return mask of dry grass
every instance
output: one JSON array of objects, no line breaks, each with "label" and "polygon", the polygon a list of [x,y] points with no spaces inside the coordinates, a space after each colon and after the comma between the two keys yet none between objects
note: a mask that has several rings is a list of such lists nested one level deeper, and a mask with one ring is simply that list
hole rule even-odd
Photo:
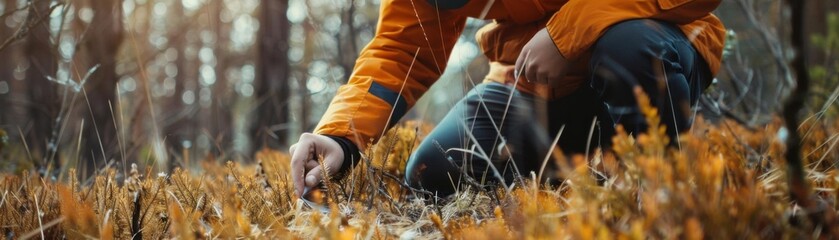
[{"label": "dry grass", "polygon": [[[530,181],[507,194],[501,191],[466,190],[446,199],[420,200],[426,193],[406,188],[400,182],[406,159],[427,127],[412,123],[395,128],[377,145],[367,150],[365,160],[340,181],[332,177],[325,191],[316,193],[325,209],[311,208],[292,196],[287,171],[289,157],[284,153],[266,150],[255,153],[259,164],[254,166],[204,163],[202,173],[188,173],[178,170],[170,174],[155,174],[134,167],[124,182],[118,182],[114,170],[97,177],[91,186],[80,186],[76,180],[54,183],[28,174],[5,176],[0,184],[0,232],[3,238],[80,238],[124,239],[140,236],[148,239],[169,238],[312,238],[343,239],[357,238],[538,239],[644,239],[648,238],[721,239],[762,239],[819,238],[819,228],[835,228],[839,226],[812,226],[801,211],[788,197],[780,122],[776,121],[757,131],[750,131],[731,122],[709,124],[700,120],[689,133],[679,139],[682,149],[666,148],[668,140],[660,125],[635,138],[623,132],[614,137],[614,151],[598,152],[588,162],[581,156],[566,159],[557,151],[553,160],[563,171],[547,173],[567,179],[561,186],[546,186]],[[803,143],[809,181],[826,211],[837,212],[839,192],[839,152],[834,148],[839,130],[839,122],[805,122],[799,131],[808,133]],[[654,127],[658,126],[656,110],[645,105],[644,111]]]}]

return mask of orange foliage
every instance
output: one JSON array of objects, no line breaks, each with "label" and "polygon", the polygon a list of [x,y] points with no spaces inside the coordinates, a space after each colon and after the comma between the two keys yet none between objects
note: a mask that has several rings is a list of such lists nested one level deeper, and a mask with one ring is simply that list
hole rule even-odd
[{"label": "orange foliage", "polygon": [[[590,159],[580,156],[570,156],[570,166],[561,151],[554,152],[554,160],[566,180],[560,186],[546,186],[527,182],[509,192],[467,188],[445,199],[423,199],[402,184],[403,170],[410,153],[429,130],[429,126],[413,122],[401,125],[389,131],[379,143],[364,151],[364,160],[342,179],[331,175],[317,202],[324,208],[310,208],[291,194],[287,154],[271,150],[261,150],[255,154],[257,165],[247,166],[201,162],[204,172],[191,174],[178,169],[167,175],[144,176],[135,166],[127,176],[119,176],[111,169],[84,187],[71,178],[66,185],[29,175],[7,176],[1,181],[0,224],[4,237],[35,237],[43,233],[46,238],[107,238],[128,239],[140,230],[145,238],[265,238],[390,239],[396,238],[465,239],[589,239],[593,238],[614,239],[681,238],[688,239],[773,238],[811,238],[814,233],[807,230],[806,219],[789,199],[785,175],[781,121],[775,120],[754,131],[726,120],[712,124],[698,118],[691,132],[669,140],[658,120],[658,114],[643,94],[638,94],[640,106],[651,127],[647,132],[632,137],[619,127],[611,150],[595,152]],[[835,212],[839,206],[839,176],[837,168],[839,121],[812,120],[801,125],[808,178],[821,202]],[[668,147],[669,141],[678,141],[678,147]]]}]

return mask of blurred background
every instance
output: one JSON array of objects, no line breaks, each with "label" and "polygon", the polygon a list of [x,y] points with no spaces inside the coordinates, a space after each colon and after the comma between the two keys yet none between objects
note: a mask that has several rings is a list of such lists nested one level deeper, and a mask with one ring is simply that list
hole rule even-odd
[{"label": "blurred background", "polygon": [[[201,161],[252,161],[254,151],[264,148],[285,149],[302,133],[313,129],[338,87],[347,80],[359,52],[374,35],[380,0],[0,0],[0,130],[0,140],[0,170],[9,171],[36,169],[45,175],[76,167],[84,175],[106,166],[122,169],[133,163],[163,171]],[[793,83],[787,62],[793,55],[787,38],[789,32],[788,13],[781,0],[725,0],[716,13],[730,29],[723,70],[700,102],[700,111],[707,120],[730,118],[754,130],[772,120]],[[832,0],[810,0],[808,4],[809,65],[815,84],[808,106],[816,116],[830,116],[836,114],[835,101],[839,93],[839,2]],[[486,21],[471,19],[453,52],[445,74],[403,120],[414,119],[434,124],[465,92],[482,79],[489,66],[474,41],[474,34]]]}]

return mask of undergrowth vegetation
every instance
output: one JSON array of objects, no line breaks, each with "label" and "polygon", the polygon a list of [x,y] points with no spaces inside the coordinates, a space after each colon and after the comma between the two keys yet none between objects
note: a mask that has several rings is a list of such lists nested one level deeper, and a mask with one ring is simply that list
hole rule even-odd
[{"label": "undergrowth vegetation", "polygon": [[[85,185],[72,178],[56,182],[27,173],[5,176],[0,183],[0,233],[3,238],[72,238],[128,239],[133,237],[197,239],[206,238],[263,238],[390,239],[394,238],[465,239],[644,239],[648,238],[719,239],[763,239],[818,238],[819,228],[835,228],[839,226],[811,226],[805,215],[788,197],[783,142],[787,131],[778,120],[757,129],[750,129],[728,121],[710,123],[698,119],[690,133],[681,136],[676,147],[667,147],[670,140],[659,123],[657,111],[640,101],[651,126],[647,132],[634,137],[621,130],[613,139],[613,150],[597,151],[588,159],[583,156],[566,157],[558,148],[548,164],[557,166],[547,174],[565,179],[560,186],[541,185],[533,174],[525,174],[527,180],[509,190],[502,188],[487,190],[477,184],[469,184],[454,196],[439,198],[402,184],[403,169],[410,152],[431,127],[416,123],[407,123],[393,129],[377,144],[365,151],[364,160],[345,177],[326,176],[323,190],[314,192],[307,203],[293,196],[288,172],[289,156],[282,152],[266,150],[255,153],[256,165],[202,163],[201,172],[176,170],[169,174],[134,168],[122,179],[113,169],[97,176],[92,184]],[[839,175],[837,171],[839,122],[812,118],[797,129],[804,137],[803,150],[808,180],[824,210],[835,213],[839,208]]]}]

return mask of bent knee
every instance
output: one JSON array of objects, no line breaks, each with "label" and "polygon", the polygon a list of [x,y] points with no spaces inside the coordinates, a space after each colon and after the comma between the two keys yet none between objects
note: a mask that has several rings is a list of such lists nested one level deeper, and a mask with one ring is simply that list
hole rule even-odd
[{"label": "bent knee", "polygon": [[[592,47],[592,58],[598,58],[607,57],[621,64],[631,64],[635,65],[642,64],[647,65],[652,64],[652,61],[642,61],[640,57],[647,58],[669,58],[674,57],[679,58],[676,54],[668,54],[668,52],[676,53],[670,43],[675,42],[686,42],[687,40],[681,31],[675,25],[662,21],[650,19],[636,19],[618,23],[610,27],[597,41]],[[677,61],[677,59],[669,59]]]}]

